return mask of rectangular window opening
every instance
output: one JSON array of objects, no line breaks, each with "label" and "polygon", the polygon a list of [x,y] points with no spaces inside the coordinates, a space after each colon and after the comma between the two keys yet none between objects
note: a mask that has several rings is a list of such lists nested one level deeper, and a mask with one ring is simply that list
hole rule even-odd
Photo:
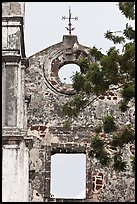
[{"label": "rectangular window opening", "polygon": [[50,196],[56,198],[65,198],[74,199],[82,199],[86,198],[86,155],[83,153],[57,153],[51,156],[51,175],[50,192]]}]

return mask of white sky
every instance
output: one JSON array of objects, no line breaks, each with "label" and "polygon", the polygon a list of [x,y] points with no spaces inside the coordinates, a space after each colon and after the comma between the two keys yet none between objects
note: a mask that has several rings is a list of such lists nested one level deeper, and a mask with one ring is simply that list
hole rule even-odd
[{"label": "white sky", "polygon": [[58,198],[85,198],[86,196],[86,155],[84,154],[53,154],[51,158],[51,194]]},{"label": "white sky", "polygon": [[[72,19],[72,27],[75,27],[75,29],[72,33],[72,35],[77,35],[79,43],[85,46],[91,47],[95,46],[98,48],[102,48],[102,52],[105,53],[113,44],[108,40],[104,38],[104,33],[108,30],[115,31],[119,31],[124,29],[127,22],[131,22],[126,19],[124,15],[121,14],[121,12],[116,5],[116,2],[26,2],[25,11],[25,44],[26,56],[28,57],[50,46],[62,41],[63,35],[67,35],[69,34],[65,27],[68,27],[68,20],[62,20],[62,16],[68,17],[69,5],[71,9],[72,17],[78,17],[78,21]],[[78,195],[78,191],[83,196],[84,190],[84,186],[83,189],[76,189],[74,197]],[[57,186],[52,186],[53,193],[58,194],[59,185],[55,185]],[[69,176],[70,171],[70,167],[62,170]],[[56,173],[60,171],[60,168],[58,167],[59,163],[57,164],[54,170]],[[73,161],[74,166],[77,167],[77,162],[78,158]],[[66,157],[62,157],[59,161],[65,162]],[[84,160],[81,160],[81,166],[85,165],[84,164]],[[72,177],[67,177],[72,180],[75,176],[72,175]],[[81,179],[81,175],[82,174],[78,173],[79,179]],[[71,190],[72,186],[70,184],[69,189]],[[84,175],[82,178],[84,182]],[[54,177],[54,180],[58,179]],[[67,166],[65,163],[64,167]]]},{"label": "white sky", "polygon": [[63,35],[69,34],[65,27],[68,27],[68,20],[62,20],[62,16],[68,17],[68,11],[70,5],[72,17],[78,17],[78,20],[72,20],[72,27],[75,27],[75,30],[71,32],[73,35],[77,35],[79,43],[86,46],[93,47],[94,45],[98,48],[101,48],[104,53],[109,47],[113,45],[110,41],[104,38],[104,34],[107,30],[116,31],[124,30],[127,20],[124,15],[122,15],[120,11],[116,5],[116,2],[26,2],[25,11],[26,15],[25,16],[25,43],[26,55],[27,57],[52,45],[62,41]]},{"label": "white sky", "polygon": [[[72,84],[72,77],[76,72],[80,72],[80,67],[78,65],[74,64],[67,64],[63,66],[62,66],[59,71],[58,74],[59,77],[62,83],[65,83]],[[66,71],[67,70],[69,71]]]}]

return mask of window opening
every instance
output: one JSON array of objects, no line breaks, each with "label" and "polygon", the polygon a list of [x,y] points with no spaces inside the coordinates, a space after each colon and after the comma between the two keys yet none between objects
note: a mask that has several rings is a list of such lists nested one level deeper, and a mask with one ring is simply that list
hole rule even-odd
[{"label": "window opening", "polygon": [[61,153],[57,153],[51,156],[51,186],[50,193],[51,197],[60,198],[71,198],[82,199],[86,197],[86,155],[83,153],[63,154]]},{"label": "window opening", "polygon": [[80,67],[78,65],[71,63],[72,64],[67,64],[61,67],[58,73],[58,75],[62,83],[71,84],[72,84],[72,76],[77,72],[75,71],[80,72]]}]

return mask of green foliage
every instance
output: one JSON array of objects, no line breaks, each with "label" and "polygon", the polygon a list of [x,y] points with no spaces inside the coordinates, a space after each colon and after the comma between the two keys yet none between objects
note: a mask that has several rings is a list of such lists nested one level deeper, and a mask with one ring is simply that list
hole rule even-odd
[{"label": "green foliage", "polygon": [[[104,54],[94,46],[89,50],[89,54],[86,58],[82,57],[79,61],[78,64],[80,67],[81,72],[73,76],[73,87],[76,91],[76,95],[72,99],[71,101],[63,105],[63,110],[66,115],[71,118],[78,117],[79,112],[83,110],[86,106],[92,104],[93,101],[90,101],[90,95],[98,96],[102,95],[104,96],[113,85],[117,85],[113,88],[120,90],[121,97],[121,101],[119,103],[119,108],[123,113],[128,109],[128,105],[130,101],[135,97],[135,31],[131,25],[127,24],[123,31],[117,31],[113,32],[109,30],[105,33],[105,37],[109,40],[114,43],[114,46],[112,47]],[[101,132],[103,128],[105,133],[110,133],[115,132],[111,142],[113,146],[123,148],[124,144],[133,143],[135,138],[135,132],[128,127],[126,127],[122,132],[118,132],[118,128],[116,126],[115,121],[113,116],[109,115],[101,119],[103,123],[102,127],[95,127],[94,131],[97,133]],[[101,164],[106,165],[109,163],[110,159],[108,154],[104,148],[105,143],[97,137],[92,138],[91,145],[91,149],[89,153],[90,156],[94,156],[99,160]],[[135,2],[118,2],[118,6],[123,15],[127,18],[131,20],[135,20]],[[113,161],[113,165],[114,169],[119,170],[125,170],[126,163],[123,161],[120,153],[114,155]],[[117,44],[121,44],[122,48],[121,54],[118,49],[116,49]]]},{"label": "green foliage", "polygon": [[119,8],[121,11],[125,16],[125,17],[130,19],[133,20],[135,19],[135,2],[119,2],[118,6],[119,4]]},{"label": "green foliage", "polygon": [[123,97],[125,101],[129,101],[130,100],[134,97],[135,97],[135,89],[133,85],[134,84],[125,84],[125,85],[122,90],[121,92],[121,96]]},{"label": "green foliage", "polygon": [[121,112],[125,112],[126,111],[128,107],[127,104],[128,102],[124,100],[123,101],[121,100],[119,107],[119,110],[120,108]]},{"label": "green foliage", "polygon": [[74,96],[72,101],[65,103],[62,107],[62,111],[63,109],[64,114],[71,118],[72,117],[77,117],[78,114],[81,109],[83,109],[83,108],[87,102],[87,101],[88,100],[84,99],[84,95],[82,93],[78,93],[80,94],[77,94]]},{"label": "green foliage", "polygon": [[93,88],[90,81],[86,80],[88,81],[85,81],[83,88],[84,92],[88,95],[90,95],[92,91]]},{"label": "green foliage", "polygon": [[121,58],[119,62],[120,66],[120,73],[121,73],[124,80],[122,81],[126,83],[130,81],[131,84],[131,82],[134,83],[135,77],[135,43],[126,43],[128,44],[124,45],[123,50],[123,55],[121,55]]},{"label": "green foliage", "polygon": [[117,133],[113,136],[112,145],[115,146],[123,147],[123,145],[129,143],[129,142],[133,142],[135,139],[135,134],[133,130],[131,130],[131,128],[126,127],[122,132],[118,133]]},{"label": "green foliage", "polygon": [[102,127],[103,126],[99,125],[95,127],[94,131],[97,133],[103,132],[102,131]]},{"label": "green foliage", "polygon": [[122,156],[120,152],[119,152],[115,154],[114,159],[113,168],[117,171],[125,171],[126,167],[126,162],[122,160]]},{"label": "green foliage", "polygon": [[101,149],[103,149],[104,143],[99,137],[97,134],[96,137],[95,135],[91,141],[91,144],[93,148],[95,151]]},{"label": "green foliage", "polygon": [[99,61],[103,55],[101,52],[102,51],[99,51],[94,45],[93,48],[90,48],[89,52],[91,56],[92,56],[96,59],[95,60]]},{"label": "green foliage", "polygon": [[105,80],[104,76],[105,76],[102,70],[101,68],[100,70],[100,65],[98,63],[94,63],[90,65],[90,68],[86,75],[86,81],[90,81],[91,85],[91,93],[93,93],[97,95],[104,94],[105,94],[105,93],[109,86],[109,84],[107,80]]},{"label": "green foliage", "polygon": [[82,98],[84,98],[84,95],[80,94],[76,94],[78,95],[75,95],[72,102],[78,112],[81,108],[83,108],[87,102],[87,100]]},{"label": "green foliage", "polygon": [[126,37],[127,39],[132,40],[135,42],[135,29],[134,31],[132,27],[128,25],[128,22],[126,25],[126,28],[123,33]]},{"label": "green foliage", "polygon": [[69,103],[65,103],[67,104],[64,104],[62,108],[65,115],[67,115],[69,117],[76,116],[76,111],[73,107],[72,108],[70,103]]},{"label": "green foliage", "polygon": [[108,153],[103,149],[103,150],[98,152],[97,154],[96,152],[96,158],[99,159],[100,163],[105,166],[109,164],[110,160],[110,157]]},{"label": "green foliage", "polygon": [[90,72],[91,78],[91,80],[94,85],[98,85],[103,79],[103,75],[99,68],[98,64],[96,63],[95,63],[91,65],[92,69],[91,67],[92,71]]},{"label": "green foliage", "polygon": [[114,120],[115,120],[113,116],[112,115],[108,115],[104,117],[103,118],[103,124],[104,132],[108,133],[112,132],[116,130],[116,125]]},{"label": "green foliage", "polygon": [[109,31],[108,30],[105,34],[105,38],[109,39],[109,40],[113,41],[114,44],[120,44],[125,42],[125,38],[123,36],[119,36],[113,35],[113,32]]},{"label": "green foliage", "polygon": [[107,53],[109,57],[111,57],[112,60],[117,61],[119,60],[119,50],[116,49],[116,47],[111,47],[108,51]]},{"label": "green foliage", "polygon": [[88,69],[88,66],[89,62],[87,58],[81,57],[78,63],[79,67],[80,67],[81,73],[86,73]]},{"label": "green foliage", "polygon": [[69,129],[71,125],[72,122],[69,120],[67,120],[63,122],[63,127],[67,129]]},{"label": "green foliage", "polygon": [[77,92],[81,92],[79,91],[83,90],[84,82],[85,84],[84,77],[81,73],[76,72],[76,74],[72,76],[73,87],[76,91]]},{"label": "green foliage", "polygon": [[[110,86],[111,83],[112,84],[118,84],[119,80],[119,76],[118,69],[119,68],[118,63],[119,59],[118,50],[117,50],[113,47],[109,49],[107,53],[107,56],[103,56],[100,61],[100,63],[102,67],[102,73],[104,77]],[[107,89],[109,88],[108,86]]]},{"label": "green foliage", "polygon": [[94,156],[99,160],[102,165],[107,165],[109,163],[110,159],[109,155],[108,154],[104,149],[104,142],[100,139],[98,135],[94,136],[91,140],[91,150],[89,152],[89,156],[94,157]]},{"label": "green foliage", "polygon": [[122,90],[121,91],[121,95],[123,99],[121,101],[119,107],[122,112],[125,112],[128,108],[128,103],[131,99],[135,97],[135,90],[134,83],[129,83],[131,84],[126,84],[124,85]]}]

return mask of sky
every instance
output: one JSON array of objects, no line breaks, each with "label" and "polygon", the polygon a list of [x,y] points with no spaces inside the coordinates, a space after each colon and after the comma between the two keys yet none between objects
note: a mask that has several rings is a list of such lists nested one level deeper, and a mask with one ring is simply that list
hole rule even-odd
[{"label": "sky", "polygon": [[[75,29],[72,33],[72,35],[77,35],[78,39],[78,42],[82,45],[90,47],[96,46],[99,49],[104,53],[113,45],[109,40],[105,39],[104,34],[107,30],[114,31],[120,31],[124,29],[127,22],[132,25],[134,25],[131,21],[127,20],[124,15],[122,15],[120,10],[118,9],[117,2],[26,2],[25,9],[25,24],[24,31],[26,56],[28,57],[50,46],[62,41],[64,35],[68,35],[69,33],[65,27],[68,27],[68,20],[62,20],[62,16],[68,17],[69,13],[69,6],[71,9],[72,17],[78,17],[78,20],[72,20],[72,27],[75,27]],[[85,166],[85,159],[78,155],[72,155],[71,159],[65,155],[57,155],[54,157],[52,157],[52,166],[55,166],[52,170],[52,176],[51,193],[58,197],[71,197],[72,195],[71,189],[73,192],[73,197],[81,198],[85,196],[85,187],[83,183],[85,182],[85,176],[84,172]],[[80,167],[81,171],[77,171],[77,177],[72,173],[69,177],[71,171],[75,172],[74,168]],[[60,73],[62,80],[66,78],[65,74]],[[80,178],[82,185],[79,184],[77,178]],[[72,181],[74,180],[74,184],[69,183],[69,180]],[[77,183],[78,185],[73,189],[72,187]],[[66,196],[66,189],[70,194]],[[69,167],[72,166],[72,169]],[[61,184],[62,188],[60,189]]]},{"label": "sky", "polygon": [[64,198],[85,198],[86,194],[86,155],[84,154],[53,154],[51,158],[51,194],[55,196],[53,197]]},{"label": "sky", "polygon": [[78,20],[72,20],[72,27],[75,27],[75,29],[72,33],[72,35],[77,35],[79,43],[85,46],[91,47],[95,46],[98,48],[102,48],[102,52],[106,52],[109,48],[109,47],[113,45],[110,41],[104,38],[104,34],[107,30],[116,31],[124,30],[127,20],[124,15],[121,15],[121,11],[118,9],[117,2],[26,2],[25,9],[25,44],[26,56],[28,57],[54,44],[61,42],[63,38],[63,35],[68,35],[69,33],[65,27],[68,27],[68,20],[62,20],[62,16],[68,17],[69,7],[71,8],[72,17],[78,17]]}]

